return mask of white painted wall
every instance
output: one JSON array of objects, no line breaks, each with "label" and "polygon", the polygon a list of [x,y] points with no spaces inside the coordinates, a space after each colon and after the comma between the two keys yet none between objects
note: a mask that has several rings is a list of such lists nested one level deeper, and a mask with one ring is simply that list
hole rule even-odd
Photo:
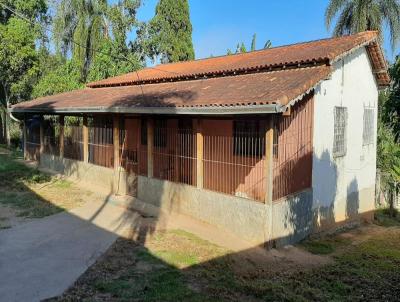
[{"label": "white painted wall", "polygon": [[[362,47],[334,64],[331,78],[321,83],[315,91],[314,106],[314,126],[313,143],[314,147],[313,170],[313,208],[316,214],[315,221],[322,227],[333,222],[338,222],[348,219],[353,211],[360,213],[367,212],[374,208],[374,197],[376,162],[376,143],[364,147],[362,143],[363,129],[363,117],[364,107],[374,107],[375,137],[376,142],[376,131],[378,96],[378,89],[366,49]],[[333,158],[334,118],[334,106],[343,106],[348,108],[347,147],[347,153],[344,157]]]}]

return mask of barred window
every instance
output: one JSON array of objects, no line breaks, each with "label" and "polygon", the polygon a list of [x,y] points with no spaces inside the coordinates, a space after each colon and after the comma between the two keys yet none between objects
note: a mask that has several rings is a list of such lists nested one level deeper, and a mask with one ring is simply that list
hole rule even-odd
[{"label": "barred window", "polygon": [[373,144],[374,140],[374,109],[372,108],[364,108],[363,125],[363,145],[366,145]]},{"label": "barred window", "polygon": [[345,107],[335,107],[334,112],[334,135],[333,152],[333,156],[336,157],[344,156],[345,155],[347,150],[346,145],[347,145],[346,141],[347,123],[347,108]]},{"label": "barred window", "polygon": [[264,134],[260,122],[257,120],[237,120],[233,122],[234,150],[234,155],[241,156],[260,156],[265,153],[264,138]]}]

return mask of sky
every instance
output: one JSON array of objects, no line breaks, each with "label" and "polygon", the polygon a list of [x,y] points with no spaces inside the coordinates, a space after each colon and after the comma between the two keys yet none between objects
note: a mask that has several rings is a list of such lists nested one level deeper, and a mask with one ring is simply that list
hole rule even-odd
[{"label": "sky", "polygon": [[[255,32],[257,36],[257,49],[262,48],[267,40],[271,40],[273,46],[278,46],[324,38],[331,37],[331,32],[326,29],[324,21],[324,14],[329,0],[246,0],[189,0],[191,19],[193,30],[193,41],[196,59],[212,56],[225,55],[228,48],[235,51],[237,43],[245,42],[246,48],[250,49],[251,39]],[[138,20],[143,21],[149,21],[154,15],[157,0],[143,0],[143,4],[138,13]],[[399,53],[399,48],[392,52],[389,39],[386,33],[384,46],[386,55],[390,62],[394,60],[395,55]]]}]

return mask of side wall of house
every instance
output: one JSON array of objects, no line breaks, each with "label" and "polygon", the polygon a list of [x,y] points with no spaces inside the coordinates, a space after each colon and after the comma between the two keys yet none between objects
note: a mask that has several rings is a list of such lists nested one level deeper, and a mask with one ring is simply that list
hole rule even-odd
[{"label": "side wall of house", "polygon": [[[360,214],[370,218],[374,207],[375,178],[376,170],[376,131],[378,96],[378,89],[366,50],[364,46],[334,64],[331,78],[321,83],[315,92],[314,112],[313,159],[313,201],[314,223],[319,230],[360,218]],[[348,113],[345,145],[347,150],[345,156],[333,157],[334,133],[334,115],[335,107],[346,107]],[[373,126],[373,144],[363,146],[363,130],[364,108],[372,108],[374,113]]]}]

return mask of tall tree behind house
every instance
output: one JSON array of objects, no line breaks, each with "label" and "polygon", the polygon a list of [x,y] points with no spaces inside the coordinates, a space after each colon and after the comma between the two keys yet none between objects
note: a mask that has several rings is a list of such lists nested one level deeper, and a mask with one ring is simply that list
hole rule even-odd
[{"label": "tall tree behind house", "polygon": [[332,26],[334,21],[337,21],[333,29],[333,33],[335,36],[339,36],[347,34],[352,34],[368,30],[378,30],[382,36],[384,26],[387,25],[389,29],[390,37],[393,50],[400,38],[400,6],[398,0],[330,0],[330,1],[325,13],[325,21],[328,29]]},{"label": "tall tree behind house", "polygon": [[194,50],[192,40],[192,25],[190,19],[189,7],[188,0],[160,0],[156,7],[155,17],[150,21],[149,28],[149,36],[150,38],[148,51],[151,58],[155,59],[159,58],[162,63],[182,61],[185,61],[194,59]]},{"label": "tall tree behind house", "polygon": [[47,21],[47,8],[46,1],[42,0],[0,0],[0,3],[10,8],[10,9],[0,5],[0,110],[2,114],[3,130],[6,134],[7,144],[10,144],[10,117],[7,113],[7,108],[12,104],[29,98],[33,82],[38,72],[38,54],[36,50],[36,45],[43,36],[39,26],[34,27],[26,20],[15,16],[11,10],[23,12],[30,20],[34,20],[39,23]]}]

